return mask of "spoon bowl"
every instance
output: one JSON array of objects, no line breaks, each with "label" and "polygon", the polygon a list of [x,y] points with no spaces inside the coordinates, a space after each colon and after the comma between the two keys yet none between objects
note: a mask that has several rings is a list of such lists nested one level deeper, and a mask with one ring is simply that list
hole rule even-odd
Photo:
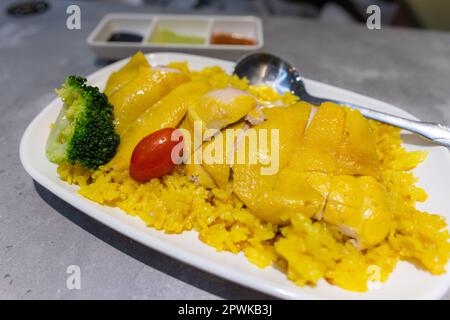
[{"label": "spoon bowl", "polygon": [[234,72],[236,74],[240,77],[247,77],[251,84],[263,84],[272,86],[278,92],[282,93],[293,90],[298,84],[303,85],[299,74],[296,69],[283,60],[270,54],[264,53],[245,55],[236,65]]},{"label": "spoon bowl", "polygon": [[318,99],[308,94],[304,85],[304,83],[300,74],[294,67],[284,60],[274,55],[266,53],[255,53],[244,56],[237,62],[233,73],[241,77],[246,77],[251,84],[260,85],[268,85],[272,87],[279,93],[291,92],[299,97],[303,100],[315,105],[319,105],[324,102],[322,99]]}]

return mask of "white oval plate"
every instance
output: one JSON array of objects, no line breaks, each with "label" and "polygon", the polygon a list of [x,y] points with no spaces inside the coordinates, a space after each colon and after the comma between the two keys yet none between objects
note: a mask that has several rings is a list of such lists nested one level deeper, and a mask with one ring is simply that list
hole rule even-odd
[{"label": "white oval plate", "polygon": [[[59,99],[55,99],[30,123],[22,138],[20,148],[20,156],[23,166],[33,179],[59,197],[98,221],[123,234],[145,245],[184,262],[234,282],[280,298],[297,299],[436,299],[445,294],[450,284],[450,272],[440,276],[435,276],[420,270],[408,263],[400,262],[388,281],[378,288],[365,293],[355,293],[330,285],[323,280],[315,287],[299,287],[287,279],[284,274],[271,267],[260,269],[248,262],[242,254],[235,255],[227,252],[219,252],[198,240],[196,232],[188,232],[178,235],[168,235],[145,226],[139,218],[129,216],[117,208],[106,207],[90,201],[77,194],[77,187],[69,185],[58,178],[55,165],[49,162],[46,158],[44,149],[49,131],[50,124],[54,122],[62,105]],[[443,215],[449,221],[450,209],[448,202],[448,193],[450,189],[450,153],[443,147],[431,145],[416,137],[407,134],[405,146],[410,150],[427,150],[429,154],[427,160],[416,169],[415,173],[420,179],[419,185],[425,188],[429,196],[428,202],[418,205],[420,209]],[[414,116],[394,106],[345,90],[311,80],[304,79],[308,91],[319,96],[343,100],[416,120]],[[219,65],[229,72],[233,71],[234,63],[227,61],[192,55],[168,53],[147,54],[148,61],[153,65],[163,65],[173,61],[188,61],[190,68],[197,70],[208,66]],[[105,67],[88,77],[89,83],[103,89],[109,75],[126,63],[127,58]]]}]

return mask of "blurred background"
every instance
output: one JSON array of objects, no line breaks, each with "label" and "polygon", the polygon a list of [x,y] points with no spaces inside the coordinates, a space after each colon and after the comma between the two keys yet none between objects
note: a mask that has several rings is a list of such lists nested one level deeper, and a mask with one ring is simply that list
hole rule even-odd
[{"label": "blurred background", "polygon": [[[131,6],[149,6],[177,12],[185,10],[194,11],[201,13],[238,14],[272,15],[293,16],[343,23],[365,23],[367,17],[366,8],[373,3],[381,8],[382,25],[391,25],[418,28],[441,30],[450,30],[450,0],[444,0],[83,0],[89,2],[116,3],[127,4]],[[18,0],[17,3],[24,1]]]}]

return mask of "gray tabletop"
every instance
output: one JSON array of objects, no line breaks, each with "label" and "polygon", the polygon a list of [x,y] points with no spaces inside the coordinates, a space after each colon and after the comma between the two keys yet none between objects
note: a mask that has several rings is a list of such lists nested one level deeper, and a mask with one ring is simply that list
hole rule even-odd
[{"label": "gray tabletop", "polygon": [[[9,1],[2,1],[0,8],[0,209],[0,298],[27,299],[31,298],[82,299],[212,299],[216,298],[253,299],[270,297],[198,270],[130,240],[91,219],[53,195],[30,178],[20,165],[18,147],[21,136],[27,125],[54,96],[52,89],[60,84],[67,74],[87,75],[106,64],[91,53],[85,42],[86,37],[102,16],[109,12],[138,11],[134,8],[80,2],[82,30],[66,30],[66,6],[75,2],[53,2],[49,12],[31,17],[17,18],[7,17],[3,11]],[[424,119],[450,123],[450,34],[385,28],[380,31],[371,31],[362,26],[329,24],[290,18],[269,18],[263,18],[266,50],[284,57],[296,64],[306,77],[343,87],[394,104]],[[68,265],[78,265],[81,270],[81,290],[69,290],[66,286]]]}]

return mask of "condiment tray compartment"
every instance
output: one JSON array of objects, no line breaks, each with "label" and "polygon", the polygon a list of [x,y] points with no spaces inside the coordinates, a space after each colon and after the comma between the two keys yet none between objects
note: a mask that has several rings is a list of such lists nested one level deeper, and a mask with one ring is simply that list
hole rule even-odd
[{"label": "condiment tray compartment", "polygon": [[264,46],[262,24],[258,17],[252,16],[237,16],[175,15],[131,14],[113,13],[104,16],[88,37],[87,42],[93,51],[101,58],[111,60],[120,59],[131,55],[140,50],[146,53],[164,51],[181,52],[213,56],[218,58],[233,59],[255,50],[259,50]]}]

